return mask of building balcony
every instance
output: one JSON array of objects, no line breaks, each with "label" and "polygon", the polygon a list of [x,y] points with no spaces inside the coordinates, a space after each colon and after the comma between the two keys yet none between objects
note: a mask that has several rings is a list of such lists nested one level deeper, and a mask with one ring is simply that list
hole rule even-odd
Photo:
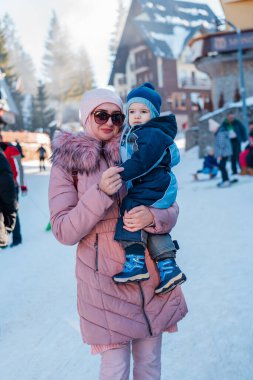
[{"label": "building balcony", "polygon": [[179,88],[197,89],[201,89],[208,90],[211,88],[211,83],[209,79],[207,78],[200,78],[182,77],[184,78],[179,78]]}]

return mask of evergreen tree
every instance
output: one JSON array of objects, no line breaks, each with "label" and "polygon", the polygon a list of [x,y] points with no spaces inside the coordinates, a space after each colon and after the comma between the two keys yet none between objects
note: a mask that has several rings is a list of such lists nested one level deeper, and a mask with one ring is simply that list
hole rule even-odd
[{"label": "evergreen tree", "polygon": [[22,97],[16,90],[16,82],[17,78],[13,71],[13,66],[11,65],[9,53],[8,51],[6,38],[4,30],[3,22],[0,19],[0,65],[1,71],[3,71],[5,75],[5,80],[8,85],[10,90],[19,112],[19,115],[15,115],[16,122],[14,126],[13,125],[11,129],[22,130],[24,126],[23,124],[22,113],[21,105]]},{"label": "evergreen tree", "polygon": [[69,98],[79,101],[84,92],[89,90],[94,87],[94,76],[88,55],[85,49],[81,47],[80,51],[73,56],[73,66],[71,74],[72,74],[71,83],[69,90],[68,97]]},{"label": "evergreen tree", "polygon": [[33,96],[31,100],[31,131],[35,131],[39,130],[50,134],[50,124],[55,118],[55,109],[48,107],[49,100],[46,91],[45,84],[41,81],[39,81],[37,89],[37,96],[35,97]]},{"label": "evergreen tree", "polygon": [[61,103],[59,109],[61,109],[63,103],[70,101],[79,101],[80,97],[86,90],[91,89],[94,83],[93,74],[89,58],[85,49],[83,47],[79,52],[75,53],[71,50],[71,41],[67,30],[62,28],[62,27],[55,12],[53,12],[50,22],[48,35],[45,46],[46,50],[43,58],[44,70],[47,91],[50,95],[51,100]]},{"label": "evergreen tree", "polygon": [[118,0],[117,17],[117,18],[114,30],[112,33],[109,45],[110,57],[110,61],[114,61],[123,30],[124,28],[127,15],[127,10],[124,4],[124,0]]},{"label": "evergreen tree", "polygon": [[12,76],[12,72],[10,64],[9,54],[8,53],[6,37],[5,37],[3,24],[1,20],[0,21],[0,67],[2,71],[6,74],[6,77],[10,77]]},{"label": "evergreen tree", "polygon": [[30,130],[33,132],[35,132],[37,128],[37,117],[38,119],[37,113],[36,100],[35,96],[32,96],[31,101],[31,119]]},{"label": "evergreen tree", "polygon": [[39,81],[35,106],[36,108],[36,129],[38,129],[42,131],[46,131],[48,127],[47,112],[47,97],[46,93],[45,86],[41,81]]},{"label": "evergreen tree", "polygon": [[19,114],[15,116],[15,126],[12,126],[12,129],[18,130],[22,130],[26,129],[25,126],[23,118],[23,109],[22,111],[23,104],[22,106],[23,100],[23,95],[18,91],[14,88],[11,92],[16,105],[19,112]]},{"label": "evergreen tree", "polygon": [[17,35],[16,28],[14,23],[10,16],[7,13],[3,18],[2,25],[3,23],[3,32],[5,37],[6,45],[8,52],[9,60],[15,74],[16,80],[16,87],[17,91],[27,93],[34,94],[36,90],[36,83],[35,68],[32,60],[30,56],[25,52]]},{"label": "evergreen tree", "polygon": [[65,101],[68,97],[70,91],[71,81],[71,70],[73,63],[73,59],[70,47],[70,39],[67,31],[62,28],[55,12],[54,11],[50,23],[48,37],[45,45],[46,51],[43,58],[44,69],[46,84],[48,91],[54,100],[61,102]]}]

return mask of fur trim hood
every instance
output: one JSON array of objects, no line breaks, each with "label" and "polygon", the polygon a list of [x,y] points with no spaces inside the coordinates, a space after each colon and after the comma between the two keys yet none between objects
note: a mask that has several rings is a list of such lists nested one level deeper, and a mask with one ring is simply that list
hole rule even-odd
[{"label": "fur trim hood", "polygon": [[85,173],[88,174],[92,173],[99,169],[99,165],[101,157],[103,155],[110,167],[119,164],[120,160],[119,146],[120,138],[120,134],[119,134],[108,142],[102,142],[88,136],[83,131],[77,134],[73,134],[68,132],[60,133],[54,138],[52,145],[52,155],[50,159],[53,165],[60,166],[69,173],[73,171],[77,171],[81,174]]}]

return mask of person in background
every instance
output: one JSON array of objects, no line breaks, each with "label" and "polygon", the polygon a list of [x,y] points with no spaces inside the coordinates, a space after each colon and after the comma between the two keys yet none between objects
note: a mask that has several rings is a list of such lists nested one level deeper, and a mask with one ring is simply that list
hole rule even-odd
[{"label": "person in background", "polygon": [[[59,134],[53,142],[52,167],[49,184],[49,206],[52,231],[58,241],[66,245],[77,245],[76,261],[77,301],[82,336],[85,343],[91,345],[91,353],[101,355],[100,380],[128,380],[130,375],[130,360],[133,356],[133,380],[161,380],[161,364],[162,332],[176,332],[178,323],[187,313],[187,306],[180,286],[161,296],[153,292],[160,282],[155,263],[146,252],[146,262],[150,277],[147,281],[119,286],[113,281],[112,276],[121,270],[125,259],[124,252],[120,244],[114,240],[115,228],[118,220],[120,203],[126,192],[119,173],[125,169],[116,166],[120,163],[119,144],[121,131],[124,121],[123,104],[119,96],[111,90],[99,88],[84,93],[80,106],[80,119],[85,132],[74,135],[70,133]],[[160,234],[170,232],[176,223],[179,206],[175,203],[167,209],[155,209],[141,205],[130,210],[123,218],[125,228],[133,232],[144,228],[147,232]]]},{"label": "person in background", "polygon": [[17,139],[16,138],[16,143],[15,147],[19,150],[21,157],[22,158],[26,157],[24,156],[22,147]]},{"label": "person in background", "polygon": [[38,148],[36,152],[39,154],[39,165],[40,171],[45,170],[46,170],[45,166],[46,150],[43,146],[43,144],[40,144],[42,145]]},{"label": "person in background", "polygon": [[241,170],[240,174],[243,175],[253,175],[253,122],[251,122],[250,125],[249,142],[243,151],[240,153],[239,160],[241,168]]},{"label": "person in background", "polygon": [[[8,142],[4,142],[2,137],[0,134],[0,146],[8,161],[11,167],[16,191],[16,200],[18,203],[19,191],[20,188],[22,195],[26,194],[28,189],[24,182],[24,174],[23,167],[21,161],[21,155],[17,148],[12,145],[12,144]],[[15,227],[12,234],[12,242],[10,246],[14,247],[22,243],[21,227],[20,224],[19,214],[17,212],[16,222]],[[18,177],[20,182],[18,184]],[[18,165],[18,170],[17,168]]]},{"label": "person in background", "polygon": [[248,137],[248,133],[245,126],[237,119],[236,119],[234,114],[232,111],[228,111],[226,117],[222,123],[221,125],[227,132],[231,143],[232,151],[231,160],[232,180],[235,179],[239,180],[237,176],[238,172],[239,161],[239,157],[241,150],[241,143],[247,141]]},{"label": "person in background", "polygon": [[[229,177],[227,169],[227,163],[228,159],[232,156],[232,149],[231,140],[229,136],[229,133],[226,127],[222,123],[217,129],[214,135],[214,148],[215,156],[218,160],[222,178],[222,181],[217,184],[218,187],[221,188],[229,187],[231,184],[231,180],[230,182]],[[233,181],[237,181],[237,179],[233,179]]]},{"label": "person in background", "polygon": [[10,165],[1,148],[0,149],[0,249],[6,248],[9,243],[9,234],[13,231],[15,224],[16,219],[17,205],[15,187],[12,171]]},{"label": "person in background", "polygon": [[196,170],[198,171],[194,174],[193,175],[195,180],[199,180],[199,176],[197,175],[201,174],[208,175],[210,179],[212,179],[216,177],[218,173],[219,167],[219,165],[214,153],[214,148],[209,146],[207,146],[205,151],[206,151],[203,162],[203,166],[202,169]]}]

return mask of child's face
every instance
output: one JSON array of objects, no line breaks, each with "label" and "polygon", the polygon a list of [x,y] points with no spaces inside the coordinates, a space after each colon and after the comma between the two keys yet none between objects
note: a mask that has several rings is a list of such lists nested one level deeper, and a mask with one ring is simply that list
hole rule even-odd
[{"label": "child's face", "polygon": [[150,111],[148,107],[145,104],[141,103],[132,103],[129,107],[128,112],[128,116],[129,124],[131,127],[135,125],[143,124],[147,122],[151,119]]}]

